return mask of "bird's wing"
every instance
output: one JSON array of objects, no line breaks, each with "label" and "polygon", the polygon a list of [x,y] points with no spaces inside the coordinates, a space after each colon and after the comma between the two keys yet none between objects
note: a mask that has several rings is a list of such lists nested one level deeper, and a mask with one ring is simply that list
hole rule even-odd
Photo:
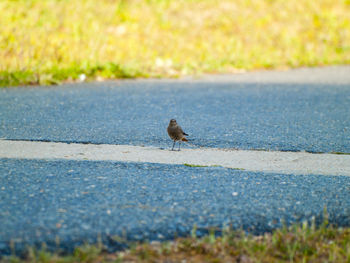
[{"label": "bird's wing", "polygon": [[179,131],[184,135],[188,136],[188,134],[187,134],[182,130],[181,126],[178,126]]},{"label": "bird's wing", "polygon": [[183,135],[188,136],[188,134],[187,134],[183,131],[181,127],[180,126],[180,131],[181,131]]}]

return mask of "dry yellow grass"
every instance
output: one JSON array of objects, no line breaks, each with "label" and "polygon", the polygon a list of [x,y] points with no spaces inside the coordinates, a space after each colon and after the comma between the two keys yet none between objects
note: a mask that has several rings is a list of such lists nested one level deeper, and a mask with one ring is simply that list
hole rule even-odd
[{"label": "dry yellow grass", "polygon": [[165,0],[100,0],[72,0],[68,1],[50,0],[46,1],[30,0],[2,0],[0,4],[0,26],[0,84],[47,83],[68,79],[77,79],[81,73],[92,78],[108,78],[150,76],[174,76],[207,72],[235,72],[239,70],[246,70],[350,63],[350,0],[302,0],[296,1],[274,0],[180,0],[175,1]]},{"label": "dry yellow grass", "polygon": [[52,253],[42,250],[28,249],[27,257],[22,259],[14,256],[3,258],[0,262],[5,263],[9,262],[13,263],[18,262],[58,263],[89,262],[93,263],[126,262],[227,262],[260,262],[264,263],[279,262],[335,262],[350,262],[350,228],[337,228],[328,225],[326,220],[322,225],[318,227],[305,223],[282,228],[260,236],[250,236],[241,231],[222,230],[222,236],[216,236],[213,230],[208,235],[201,238],[196,237],[178,238],[171,242],[165,242],[143,243],[131,245],[131,249],[112,253],[104,251],[102,243],[96,246],[86,245],[75,249],[73,253],[66,255],[59,255],[59,253]]}]

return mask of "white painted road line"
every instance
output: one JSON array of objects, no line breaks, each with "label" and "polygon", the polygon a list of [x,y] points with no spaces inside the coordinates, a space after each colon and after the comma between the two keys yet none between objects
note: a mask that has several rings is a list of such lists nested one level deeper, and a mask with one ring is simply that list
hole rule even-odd
[{"label": "white painted road line", "polygon": [[326,154],[316,154],[301,152],[256,151],[208,148],[188,149],[182,149],[180,152],[176,151],[164,150],[153,147],[145,147],[125,145],[100,145],[90,144],[41,142],[27,141],[22,141],[0,140],[0,158],[39,159],[56,159],[79,160],[104,161],[141,162],[168,164],[188,164],[206,166],[219,166],[236,169],[243,169],[249,171],[257,171],[279,173],[306,174],[335,175],[341,175],[350,176],[350,155]]}]

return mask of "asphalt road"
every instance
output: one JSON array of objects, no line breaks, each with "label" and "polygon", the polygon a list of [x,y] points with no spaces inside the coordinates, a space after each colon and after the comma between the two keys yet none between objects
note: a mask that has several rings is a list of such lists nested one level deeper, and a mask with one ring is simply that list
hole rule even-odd
[{"label": "asphalt road", "polygon": [[113,162],[28,160],[4,159],[0,163],[0,206],[0,254],[11,254],[10,239],[18,254],[24,251],[27,245],[41,247],[42,243],[46,243],[48,249],[71,251],[74,245],[80,245],[84,242],[96,243],[99,238],[112,250],[125,247],[124,239],[129,241],[150,240],[165,240],[184,235],[188,235],[196,224],[198,228],[197,235],[204,235],[210,227],[220,227],[231,226],[236,229],[241,228],[255,234],[260,234],[282,226],[283,222],[289,224],[296,221],[312,220],[314,216],[319,224],[322,220],[323,208],[327,207],[331,222],[341,226],[350,224],[350,176],[297,175],[257,173],[214,167],[201,168],[187,167],[183,165],[167,165],[140,163],[119,163]]},{"label": "asphalt road", "polygon": [[309,84],[255,84],[211,82],[204,83],[178,82],[139,82],[104,83],[27,88],[0,89],[0,138],[69,142],[124,144],[168,147],[171,143],[166,132],[166,128],[171,118],[176,118],[195,146],[228,148],[320,152],[343,152],[350,153],[350,92],[349,85]]},{"label": "asphalt road", "polygon": [[[74,246],[87,242],[94,243],[99,236],[110,249],[119,249],[126,245],[115,236],[121,236],[129,240],[161,240],[189,234],[195,223],[199,226],[198,234],[204,234],[209,227],[220,227],[228,225],[258,234],[280,227],[283,221],[289,223],[310,220],[313,216],[320,222],[326,205],[332,223],[343,226],[350,226],[350,177],[343,176],[276,174],[243,171],[214,167],[188,167],[181,165],[95,161],[6,159],[0,159],[0,254],[11,254],[11,244],[15,244],[16,253],[22,253],[28,244],[39,247],[44,241],[50,249],[72,250]],[[238,76],[209,77],[198,80],[160,81],[154,80],[109,82],[86,84],[69,84],[56,87],[36,87],[0,89],[0,137],[5,139],[108,144],[144,145],[165,148],[170,147],[171,143],[166,134],[166,127],[170,118],[176,118],[190,138],[193,148],[200,146],[220,148],[255,149],[294,151],[350,153],[350,85],[349,74],[337,74],[333,67],[324,69],[275,73],[255,73]],[[339,72],[350,72],[348,67],[340,67]]]}]

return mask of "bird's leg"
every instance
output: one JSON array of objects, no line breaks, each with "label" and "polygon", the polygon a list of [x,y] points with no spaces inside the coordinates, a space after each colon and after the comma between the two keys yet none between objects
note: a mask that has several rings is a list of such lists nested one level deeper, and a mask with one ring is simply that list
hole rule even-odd
[{"label": "bird's leg", "polygon": [[179,149],[178,149],[180,152],[181,139],[179,142]]},{"label": "bird's leg", "polygon": [[175,142],[176,142],[175,139],[172,147],[172,152],[174,150]]}]

